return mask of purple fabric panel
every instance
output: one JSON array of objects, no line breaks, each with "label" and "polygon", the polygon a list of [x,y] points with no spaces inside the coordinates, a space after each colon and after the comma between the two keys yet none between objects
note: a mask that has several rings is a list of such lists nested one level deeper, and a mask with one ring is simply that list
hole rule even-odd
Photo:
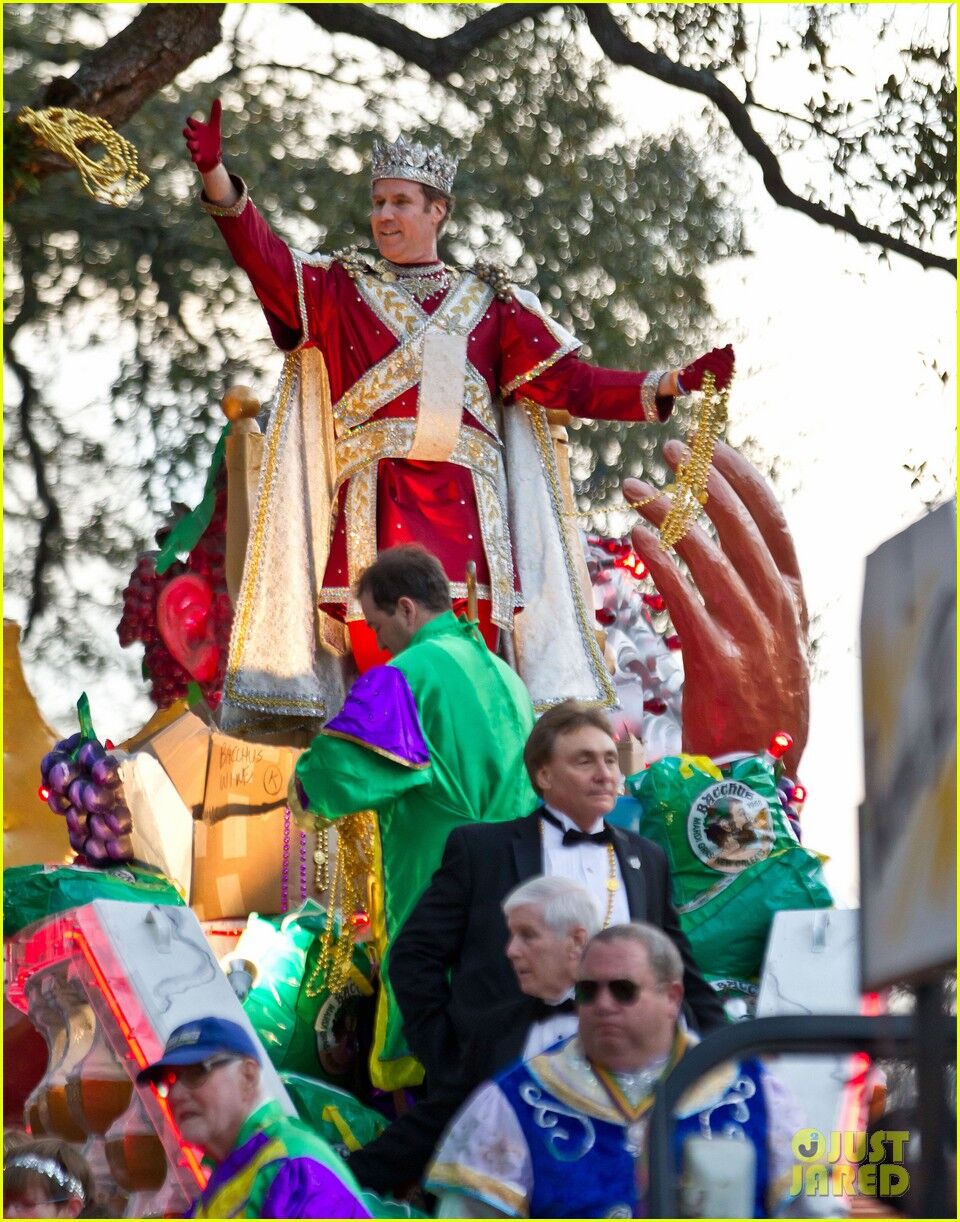
[{"label": "purple fabric panel", "polygon": [[423,765],[429,762],[429,753],[422,730],[413,694],[406,678],[400,670],[390,665],[376,666],[360,676],[351,688],[341,712],[328,723],[322,732],[346,736],[379,751],[385,752],[410,765]]},{"label": "purple fabric panel", "polygon": [[278,1172],[263,1201],[261,1214],[262,1218],[370,1218],[370,1213],[334,1172],[314,1159],[302,1157],[286,1160]]},{"label": "purple fabric panel", "polygon": [[225,1159],[214,1167],[203,1193],[193,1202],[190,1212],[187,1216],[192,1216],[200,1202],[207,1199],[223,1185],[236,1175],[240,1174],[259,1151],[270,1139],[262,1130],[230,1152]]}]

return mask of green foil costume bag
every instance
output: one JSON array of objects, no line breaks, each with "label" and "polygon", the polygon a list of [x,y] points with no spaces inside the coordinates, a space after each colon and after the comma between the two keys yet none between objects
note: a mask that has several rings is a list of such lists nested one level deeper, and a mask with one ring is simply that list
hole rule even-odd
[{"label": "green foil costume bag", "polygon": [[4,935],[9,938],[25,926],[55,913],[80,907],[96,899],[183,906],[184,901],[175,884],[158,870],[130,863],[105,868],[74,865],[34,864],[9,868],[3,872],[4,896]]},{"label": "green foil costume bag", "polygon": [[332,996],[320,963],[321,935],[326,927],[327,913],[309,899],[299,911],[282,917],[263,918],[251,913],[242,937],[230,954],[230,960],[248,960],[256,970],[253,984],[242,1005],[276,1069],[328,1080],[339,1076],[326,1070],[319,1054],[331,1050],[345,1035],[353,999],[373,994],[372,969],[368,951],[363,944],[354,945],[348,980],[344,991]]},{"label": "green foil costume bag", "polygon": [[771,921],[776,911],[829,907],[834,903],[824,880],[820,855],[798,844],[779,800],[773,762],[764,756],[750,756],[719,768],[707,757],[681,755],[664,758],[627,780],[627,788],[643,806],[639,832],[664,847],[670,865],[674,898],[681,924],[702,973],[725,998],[754,997]]}]

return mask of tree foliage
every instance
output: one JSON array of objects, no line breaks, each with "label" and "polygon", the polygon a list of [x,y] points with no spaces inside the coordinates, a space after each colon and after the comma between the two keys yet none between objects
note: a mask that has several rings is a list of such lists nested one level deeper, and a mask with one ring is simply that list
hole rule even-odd
[{"label": "tree foliage", "polygon": [[[703,179],[702,159],[682,136],[628,139],[611,111],[604,67],[587,53],[579,29],[559,13],[536,25],[530,20],[482,45],[448,82],[413,80],[405,64],[344,38],[328,44],[305,16],[290,10],[268,54],[252,13],[224,16],[225,42],[200,72],[181,74],[145,100],[126,130],[151,181],[138,204],[120,211],[87,199],[74,175],[40,176],[37,191],[22,190],[6,209],[6,246],[7,490],[7,588],[25,607],[28,649],[56,663],[96,663],[112,646],[109,634],[132,562],[177,500],[194,500],[202,467],[222,423],[216,401],[231,382],[252,381],[265,396],[280,367],[246,280],[233,266],[216,229],[191,203],[198,184],[179,136],[185,114],[205,112],[212,95],[223,96],[226,161],[246,178],[257,201],[282,235],[297,247],[333,249],[367,237],[368,184],[363,160],[374,133],[400,128],[430,141],[441,138],[463,154],[456,213],[445,239],[447,257],[468,264],[479,254],[505,261],[588,346],[593,360],[615,366],[664,368],[695,355],[715,335],[702,279],[708,265],[740,250],[739,212],[722,188]],[[96,6],[6,7],[7,118],[106,41],[105,13]],[[613,426],[576,432],[585,505],[615,496],[623,469],[656,469],[655,431]]]},{"label": "tree foliage", "polygon": [[[893,6],[792,6],[775,22],[758,5],[452,5],[152,5],[5,5],[5,300],[7,591],[23,609],[33,651],[93,664],[103,655],[129,563],[177,499],[192,499],[220,422],[215,400],[233,380],[251,381],[265,394],[278,363],[246,282],[230,264],[217,233],[189,202],[197,184],[179,135],[185,113],[201,113],[216,92],[224,96],[226,152],[282,235],[298,246],[336,248],[366,235],[366,184],[360,157],[383,128],[446,140],[466,155],[458,181],[460,204],[446,243],[451,259],[498,255],[585,341],[592,359],[608,365],[665,367],[726,336],[711,319],[702,279],[711,263],[742,250],[739,212],[713,154],[759,164],[764,189],[778,202],[892,255],[955,273],[955,260],[937,252],[955,233],[955,85],[948,9],[934,7],[907,29]],[[135,143],[152,182],[137,205],[120,211],[89,201],[63,159],[38,148],[14,117],[23,106],[72,106],[109,119]],[[660,474],[652,432],[613,425],[574,433],[582,505],[601,506],[614,496],[623,470]],[[614,98],[638,74],[704,99],[710,147],[692,148],[681,135],[626,136]],[[837,47],[849,44],[850,22],[869,45],[872,80],[854,74]]]}]

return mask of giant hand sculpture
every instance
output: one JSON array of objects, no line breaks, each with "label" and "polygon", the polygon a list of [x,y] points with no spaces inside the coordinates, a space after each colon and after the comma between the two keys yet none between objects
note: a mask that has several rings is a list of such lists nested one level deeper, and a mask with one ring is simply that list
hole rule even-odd
[{"label": "giant hand sculpture", "polygon": [[[718,442],[709,476],[706,512],[717,530],[717,543],[695,525],[677,545],[676,552],[688,567],[692,581],[683,574],[673,555],[662,548],[655,533],[640,523],[632,529],[632,543],[664,598],[680,639],[685,673],[683,697],[683,747],[689,753],[717,756],[734,751],[762,752],[776,731],[783,730],[793,736],[793,746],[784,759],[789,772],[795,773],[807,739],[809,718],[808,616],[794,546],[782,511],[766,481],[745,458]],[[639,511],[658,527],[667,515],[668,501],[642,480],[626,479],[623,492],[632,503],[655,497]],[[681,443],[670,440],[663,449],[668,463],[675,468],[689,453]]]}]

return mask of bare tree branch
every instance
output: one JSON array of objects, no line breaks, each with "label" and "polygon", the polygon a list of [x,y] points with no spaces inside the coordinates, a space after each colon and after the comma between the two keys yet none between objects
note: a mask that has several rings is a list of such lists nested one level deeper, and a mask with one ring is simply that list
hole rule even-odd
[{"label": "bare tree branch", "polygon": [[873,227],[859,223],[850,210],[838,213],[815,201],[806,199],[792,191],[784,181],[777,157],[753,126],[746,105],[712,73],[687,67],[632,41],[621,28],[606,5],[581,5],[588,26],[601,49],[612,63],[633,67],[668,84],[698,93],[708,98],[726,118],[733,132],[749,155],[760,165],[766,190],[777,204],[803,213],[819,223],[849,234],[861,242],[875,244],[913,260],[926,268],[937,268],[957,275],[957,260],[933,254]]},{"label": "bare tree branch", "polygon": [[[130,25],[86,59],[71,79],[54,78],[36,106],[70,106],[104,117],[117,126],[127,120],[147,99],[193,61],[218,45],[223,5],[146,4]],[[632,67],[663,82],[706,96],[724,116],[748,155],[760,165],[765,189],[778,205],[801,212],[816,222],[901,255],[927,268],[938,268],[956,276],[956,260],[925,251],[910,242],[858,221],[849,207],[840,213],[817,201],[803,197],[786,185],[776,153],[754,128],[749,112],[753,99],[742,101],[711,72],[686,66],[629,39],[605,4],[581,5],[586,22],[601,49],[612,63]],[[433,79],[443,83],[480,46],[528,17],[538,18],[556,6],[551,4],[502,4],[487,8],[451,34],[433,39],[364,4],[293,4],[329,33],[343,33],[362,38],[422,68]],[[37,179],[69,167],[55,154],[40,152],[28,168]]]},{"label": "bare tree branch", "polygon": [[60,508],[47,480],[46,469],[47,457],[33,431],[34,412],[41,400],[30,370],[18,360],[13,350],[13,341],[19,328],[16,322],[4,328],[3,347],[5,361],[19,381],[21,392],[19,415],[20,431],[27,448],[36,484],[37,498],[43,511],[39,516],[39,536],[33,562],[29,600],[24,628],[24,638],[28,635],[33,625],[46,608],[48,602],[46,576],[49,567],[59,553],[62,531],[62,517]]},{"label": "bare tree branch", "polygon": [[427,37],[386,15],[362,4],[316,4],[305,3],[293,5],[330,33],[344,33],[365,39],[384,49],[392,51],[406,61],[420,67],[434,79],[441,82],[459,67],[468,55],[501,32],[518,24],[527,17],[539,17],[555,6],[551,4],[503,4],[487,9],[452,33],[438,38]]},{"label": "bare tree branch", "polygon": [[[587,4],[580,6],[596,41],[611,63],[633,67],[657,79],[707,97],[724,116],[745,150],[761,167],[765,189],[778,205],[803,213],[818,223],[849,234],[862,243],[873,244],[907,257],[926,268],[939,268],[956,276],[956,260],[934,254],[879,229],[859,222],[849,208],[840,214],[815,200],[807,199],[793,191],[784,180],[776,154],[755,129],[746,105],[711,72],[687,67],[632,41],[623,31],[606,4]],[[424,69],[433,79],[443,82],[471,52],[524,17],[545,13],[552,5],[503,4],[485,11],[452,34],[432,39],[365,5],[343,4],[297,4],[314,22],[330,32],[348,33],[365,39]]]},{"label": "bare tree branch", "polygon": [[[85,58],[72,77],[54,77],[33,103],[34,110],[49,107],[73,108],[105,119],[118,128],[162,88],[198,58],[214,49],[221,40],[220,20],[225,4],[185,4],[145,4],[129,25]],[[64,158],[43,149],[31,160],[30,171],[38,179],[73,168]]]}]

